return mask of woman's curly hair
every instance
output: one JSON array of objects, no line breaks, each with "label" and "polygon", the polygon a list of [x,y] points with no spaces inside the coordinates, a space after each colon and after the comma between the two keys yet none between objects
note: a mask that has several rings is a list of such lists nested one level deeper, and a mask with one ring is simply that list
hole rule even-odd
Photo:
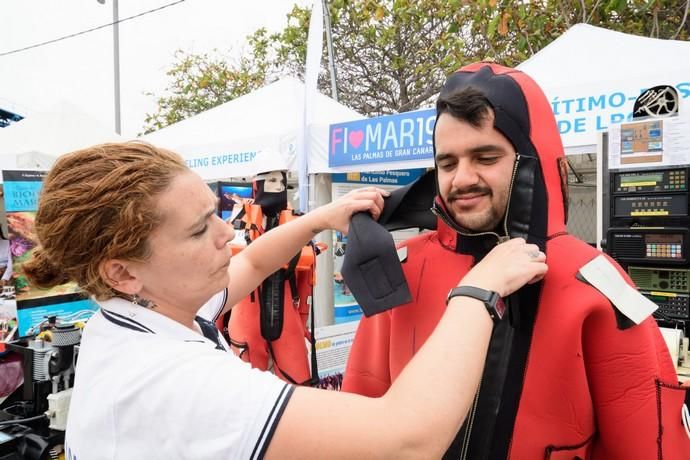
[{"label": "woman's curly hair", "polygon": [[103,261],[114,258],[143,261],[151,255],[147,239],[161,220],[155,203],[156,197],[166,190],[174,178],[188,170],[182,158],[173,152],[140,142],[102,144],[61,156],[51,169],[44,182],[35,219],[35,231],[39,244],[33,252],[30,260],[23,264],[23,269],[32,285],[48,288],[74,280],[83,290],[101,300],[113,297],[116,293],[102,278],[99,268]]}]

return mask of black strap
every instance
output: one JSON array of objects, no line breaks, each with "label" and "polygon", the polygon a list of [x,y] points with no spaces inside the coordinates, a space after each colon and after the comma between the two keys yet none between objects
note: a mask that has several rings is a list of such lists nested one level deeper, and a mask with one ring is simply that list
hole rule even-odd
[{"label": "black strap", "polygon": [[272,345],[272,341],[267,341],[268,350],[272,360],[275,368],[279,370],[282,375],[291,383],[295,385],[302,385],[295,380],[285,371],[280,367],[277,361]]},{"label": "black strap", "polygon": [[311,318],[310,345],[311,343],[310,371],[311,377],[300,383],[298,382],[280,367],[276,358],[271,341],[267,341],[268,350],[275,368],[291,383],[295,385],[306,386],[315,386],[319,383],[318,366],[316,352],[315,323],[314,316],[314,305],[312,300],[310,312]]},{"label": "black strap", "polygon": [[297,285],[295,273],[296,267],[299,260],[301,256],[301,249],[290,261],[287,268],[284,271],[284,277],[288,282],[290,286],[291,291],[291,295],[293,302],[294,307],[299,307],[300,300]]},{"label": "black strap", "polygon": [[281,269],[271,275],[263,281],[259,290],[260,329],[262,337],[268,342],[276,340],[281,337],[283,326],[284,292],[285,287],[284,270]]},{"label": "black strap", "polygon": [[[311,299],[310,311],[311,329],[309,334],[311,348],[310,371],[311,377],[303,382],[299,383],[283,370],[278,363],[270,340],[264,336],[267,343],[268,349],[275,367],[283,374],[290,383],[297,385],[306,385],[313,386],[317,384],[319,380],[318,375],[318,366],[316,354],[316,347],[314,309],[313,295],[308,297]],[[289,263],[287,269],[283,269],[284,280],[288,281],[290,286],[294,308],[299,308],[299,304],[300,300],[297,285],[295,271],[297,264],[301,256],[301,249],[300,252],[293,257]],[[316,254],[316,246],[310,241],[310,245]],[[263,321],[262,324],[262,337],[263,335]],[[284,313],[281,307],[281,315]],[[282,301],[280,305],[284,308]]]},{"label": "black strap", "polygon": [[312,299],[310,311],[310,317],[311,327],[310,333],[311,351],[311,373],[310,386],[316,386],[319,382],[318,367],[316,351],[315,323],[314,313],[315,311],[314,305],[313,296],[310,298]]}]

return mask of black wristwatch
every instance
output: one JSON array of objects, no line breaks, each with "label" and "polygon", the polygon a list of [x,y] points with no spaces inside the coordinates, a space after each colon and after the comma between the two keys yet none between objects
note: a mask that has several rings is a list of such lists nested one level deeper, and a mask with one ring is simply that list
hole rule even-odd
[{"label": "black wristwatch", "polygon": [[449,291],[446,301],[446,305],[453,297],[460,296],[464,296],[474,298],[483,302],[490,316],[494,323],[500,322],[504,316],[506,308],[502,299],[496,292],[470,286],[460,286],[454,288]]}]

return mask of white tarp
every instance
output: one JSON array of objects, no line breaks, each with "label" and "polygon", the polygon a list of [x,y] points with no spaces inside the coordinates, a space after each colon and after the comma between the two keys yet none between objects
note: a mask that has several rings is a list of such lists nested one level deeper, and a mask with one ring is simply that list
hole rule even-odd
[{"label": "white tarp", "polygon": [[121,141],[123,139],[112,131],[103,126],[92,117],[71,104],[63,102],[42,113],[32,113],[24,119],[14,123],[0,130],[0,169],[8,170],[21,169],[48,169],[59,155],[100,143]]},{"label": "white tarp", "polygon": [[543,89],[550,101],[558,122],[566,153],[596,153],[597,134],[615,123],[630,119],[634,101],[643,89],[664,84],[674,85],[678,90],[681,101],[681,110],[690,110],[690,42],[655,39],[626,34],[583,24],[577,24],[522,64],[517,67],[532,77]]},{"label": "white tarp", "polygon": [[[296,78],[287,77],[234,100],[144,136],[143,139],[155,145],[168,148],[181,154],[191,168],[207,180],[249,176],[265,170],[285,168],[295,170],[297,166],[295,162],[297,136],[303,122],[304,84]],[[328,145],[322,141],[328,137],[328,124],[363,118],[360,114],[320,93],[314,99],[313,118],[318,124],[309,127],[307,150],[309,155],[325,155]],[[323,153],[314,153],[318,149],[323,149]]]}]

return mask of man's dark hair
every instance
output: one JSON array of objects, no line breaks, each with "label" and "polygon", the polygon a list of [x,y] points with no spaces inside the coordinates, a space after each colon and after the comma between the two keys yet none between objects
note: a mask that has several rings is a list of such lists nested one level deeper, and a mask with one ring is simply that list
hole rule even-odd
[{"label": "man's dark hair", "polygon": [[436,106],[438,116],[444,113],[448,113],[455,118],[461,121],[464,121],[475,127],[480,127],[493,108],[491,104],[481,91],[471,87],[466,87],[458,91],[454,91],[447,94],[441,93],[437,101]]}]

